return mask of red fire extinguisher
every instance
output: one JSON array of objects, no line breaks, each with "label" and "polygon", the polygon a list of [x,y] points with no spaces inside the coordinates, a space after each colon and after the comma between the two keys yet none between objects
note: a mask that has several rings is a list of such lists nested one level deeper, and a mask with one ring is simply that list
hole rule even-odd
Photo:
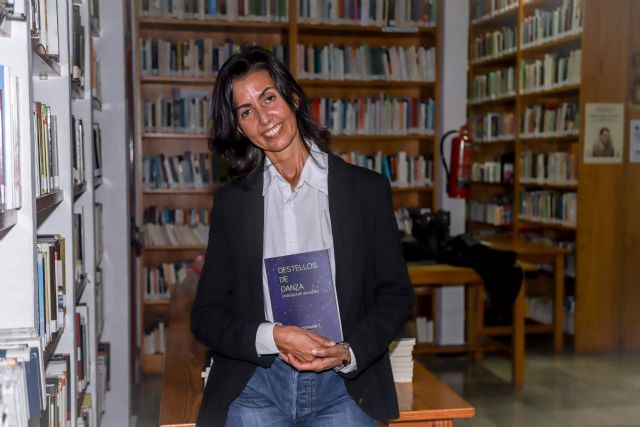
[{"label": "red fire extinguisher", "polygon": [[[458,130],[450,130],[443,135],[440,140],[440,154],[447,177],[447,193],[450,198],[469,198],[470,194],[471,166],[471,147],[472,141],[468,131],[468,127],[464,125]],[[447,165],[444,154],[444,143],[447,137],[453,134],[459,134],[451,140],[450,169]]]}]

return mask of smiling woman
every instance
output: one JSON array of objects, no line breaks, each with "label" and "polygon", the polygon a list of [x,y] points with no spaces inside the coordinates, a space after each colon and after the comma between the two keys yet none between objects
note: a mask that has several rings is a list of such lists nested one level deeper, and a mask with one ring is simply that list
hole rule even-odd
[{"label": "smiling woman", "polygon": [[389,182],[380,174],[348,164],[328,151],[329,134],[314,122],[303,91],[284,66],[270,52],[254,46],[230,58],[220,69],[213,92],[211,148],[225,156],[235,179],[216,192],[205,263],[192,310],[191,328],[195,337],[215,352],[215,364],[206,386],[197,425],[208,426],[308,425],[375,426],[377,420],[387,421],[399,415],[387,348],[404,322],[412,305],[413,293],[402,256],[392,204]]}]

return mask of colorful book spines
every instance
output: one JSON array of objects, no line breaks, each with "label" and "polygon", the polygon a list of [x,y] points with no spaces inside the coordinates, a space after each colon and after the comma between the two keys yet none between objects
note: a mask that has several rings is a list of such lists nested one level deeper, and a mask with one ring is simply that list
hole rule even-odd
[{"label": "colorful book spines", "polygon": [[383,154],[379,151],[372,155],[353,151],[341,154],[342,158],[349,163],[376,171],[388,178],[393,187],[402,188],[431,186],[433,182],[433,160],[421,155],[417,156],[409,155],[405,152],[400,152],[393,154]]},{"label": "colorful book spines", "polygon": [[182,19],[216,20],[270,22],[288,22],[288,0],[253,0],[249,1],[241,0],[142,0],[141,9],[142,16],[159,17],[170,17]]}]

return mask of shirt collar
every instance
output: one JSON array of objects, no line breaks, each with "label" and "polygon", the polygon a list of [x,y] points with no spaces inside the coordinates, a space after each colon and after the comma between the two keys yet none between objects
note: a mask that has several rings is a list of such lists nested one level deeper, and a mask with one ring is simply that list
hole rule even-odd
[{"label": "shirt collar", "polygon": [[[297,188],[299,188],[303,185],[306,184],[328,196],[328,156],[326,152],[321,151],[315,143],[312,143],[310,149],[310,155],[305,162]],[[265,156],[265,165],[263,184],[263,196],[265,195],[273,181],[277,179],[286,182],[281,176],[277,170],[272,164],[270,160]]]}]

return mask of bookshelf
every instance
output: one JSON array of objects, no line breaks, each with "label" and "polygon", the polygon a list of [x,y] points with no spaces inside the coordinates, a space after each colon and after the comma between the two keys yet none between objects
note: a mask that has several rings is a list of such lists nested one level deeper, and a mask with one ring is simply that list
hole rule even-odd
[{"label": "bookshelf", "polygon": [[[42,361],[42,377],[68,388],[70,399],[66,400],[67,408],[57,405],[63,419],[68,412],[69,425],[98,426],[109,396],[106,382],[101,381],[109,367],[98,353],[99,342],[109,340],[117,346],[128,348],[127,337],[107,337],[102,334],[102,292],[96,285],[101,282],[101,260],[96,252],[96,237],[103,233],[126,234],[126,230],[111,227],[94,216],[94,206],[114,190],[108,186],[98,189],[94,182],[93,165],[92,127],[101,123],[103,118],[96,112],[100,94],[92,89],[90,76],[95,75],[99,53],[92,57],[90,46],[104,36],[99,30],[100,4],[98,0],[41,1],[37,2],[15,2],[15,15],[25,18],[3,22],[0,32],[0,64],[10,77],[3,82],[2,90],[7,102],[3,109],[1,153],[6,164],[12,167],[2,172],[3,205],[0,209],[0,267],[5,278],[0,283],[0,349],[15,348],[21,344],[37,351],[38,359]],[[58,392],[51,388],[27,383],[28,389],[42,395],[42,406],[32,410],[8,401],[0,402],[10,421],[27,414],[29,425],[48,425],[48,402],[55,400]],[[129,379],[115,374],[112,384],[129,384]],[[127,276],[112,275],[108,280],[128,282]],[[104,43],[117,42],[118,35],[111,33]],[[104,10],[112,9],[115,3],[103,2]],[[123,117],[118,118],[118,127],[124,128]],[[118,253],[126,258],[127,246]],[[120,178],[104,175],[115,183]],[[77,119],[84,126],[74,126]]]},{"label": "bookshelf", "polygon": [[[393,130],[393,122],[381,128],[371,128],[371,123],[362,116],[359,129],[339,129],[331,120],[319,121],[333,132],[331,150],[353,160],[376,155],[392,155],[400,151],[415,157],[415,167],[421,167],[430,178],[411,183],[399,182],[393,189],[394,205],[400,206],[437,208],[438,168],[433,167],[433,160],[438,158],[440,29],[437,25],[440,1],[420,1],[426,8],[435,7],[431,22],[410,22],[410,16],[399,9],[391,25],[381,9],[382,2],[372,2],[373,15],[356,18],[346,10],[337,10],[333,17],[312,16],[308,10],[298,10],[300,3],[296,1],[271,2],[272,7],[287,7],[264,19],[248,18],[240,10],[232,11],[236,2],[224,2],[229,8],[230,16],[197,10],[192,15],[175,12],[174,16],[151,9],[142,11],[143,1],[136,2],[134,30],[137,62],[135,68],[136,93],[140,99],[151,100],[170,96],[176,88],[186,94],[194,94],[198,91],[210,92],[216,75],[206,71],[220,65],[226,57],[225,50],[260,42],[264,47],[275,48],[303,88],[309,100],[325,106],[332,102],[346,105],[350,101],[360,102],[371,113],[375,107],[395,105],[400,112],[395,123],[410,123]],[[140,302],[138,306],[140,365],[144,373],[161,373],[163,369],[163,353],[145,351],[145,333],[153,329],[159,319],[168,319],[168,305],[162,300],[144,299],[148,288],[145,272],[164,264],[191,261],[205,249],[205,245],[152,246],[144,245],[140,261]],[[169,123],[153,126],[148,112],[149,106],[142,103],[136,108],[136,157],[140,159],[157,155],[178,156],[185,152],[203,153],[208,151],[206,125],[196,132],[187,133]],[[186,209],[196,207],[210,209],[218,182],[213,182],[213,188],[148,188],[144,169],[139,167],[136,173],[137,223],[142,229],[144,213],[150,206]],[[201,69],[197,61],[168,66],[175,72],[167,72],[166,60],[158,56],[158,72],[148,68],[152,63],[148,51],[154,40],[183,41],[184,45],[194,46],[194,40],[202,39],[206,49],[219,48],[218,63],[208,57],[202,60],[208,65]],[[421,58],[423,67],[406,67],[403,72],[399,65],[390,76],[365,76],[349,67],[344,51],[378,52],[387,47],[398,57]],[[312,46],[319,49],[329,49],[330,44],[335,47],[334,53],[342,52],[342,68],[328,67],[329,73],[314,75],[307,70],[301,54]],[[424,117],[424,122],[409,119],[415,117]],[[182,70],[186,63],[190,67],[189,71]],[[371,72],[385,73],[381,68]],[[426,61],[435,64],[427,68]],[[426,125],[429,114],[431,125]]]},{"label": "bookshelf", "polygon": [[[635,173],[630,165],[594,165],[585,163],[583,154],[589,139],[584,133],[583,111],[588,102],[627,102],[627,93],[623,88],[627,82],[630,54],[618,58],[604,46],[619,45],[622,52],[632,52],[633,37],[627,40],[633,2],[623,0],[607,5],[597,1],[509,0],[494,3],[472,0],[470,4],[468,117],[473,127],[473,117],[496,113],[492,120],[499,124],[504,111],[515,112],[514,138],[494,144],[474,144],[475,180],[472,184],[472,200],[501,200],[511,212],[511,220],[502,225],[467,220],[467,229],[483,237],[529,240],[571,249],[565,260],[566,293],[563,297],[566,336],[577,351],[598,351],[637,347],[637,342],[623,324],[633,316],[629,298],[621,299],[618,283],[625,283],[620,276],[624,270],[623,250],[624,230],[637,230],[623,215],[630,215],[620,203],[632,193],[609,191],[605,188],[627,188],[622,176]],[[597,212],[614,216],[620,225],[601,226],[596,219]],[[513,153],[512,180],[505,180],[503,159]],[[554,13],[567,19],[555,26],[537,25],[554,19]],[[548,333],[545,327],[538,324],[526,326],[529,333]],[[604,37],[605,29],[612,22],[620,23],[614,34]],[[515,75],[505,83],[500,78],[512,66]],[[491,181],[496,181],[493,172],[499,175],[498,182],[480,182],[487,171]],[[486,131],[487,121],[477,121],[482,132]],[[495,10],[482,10],[491,3],[500,6]],[[544,302],[531,309],[538,313],[541,306],[552,307]],[[596,65],[611,60],[611,64],[603,69]],[[553,214],[549,206],[563,207]],[[626,295],[635,295],[627,283]],[[506,27],[516,30],[504,37]],[[542,297],[550,300],[552,295],[543,293]],[[620,307],[626,307],[626,314],[620,314]],[[608,254],[603,257],[598,255],[602,250]],[[478,96],[485,91],[485,100]]]}]

